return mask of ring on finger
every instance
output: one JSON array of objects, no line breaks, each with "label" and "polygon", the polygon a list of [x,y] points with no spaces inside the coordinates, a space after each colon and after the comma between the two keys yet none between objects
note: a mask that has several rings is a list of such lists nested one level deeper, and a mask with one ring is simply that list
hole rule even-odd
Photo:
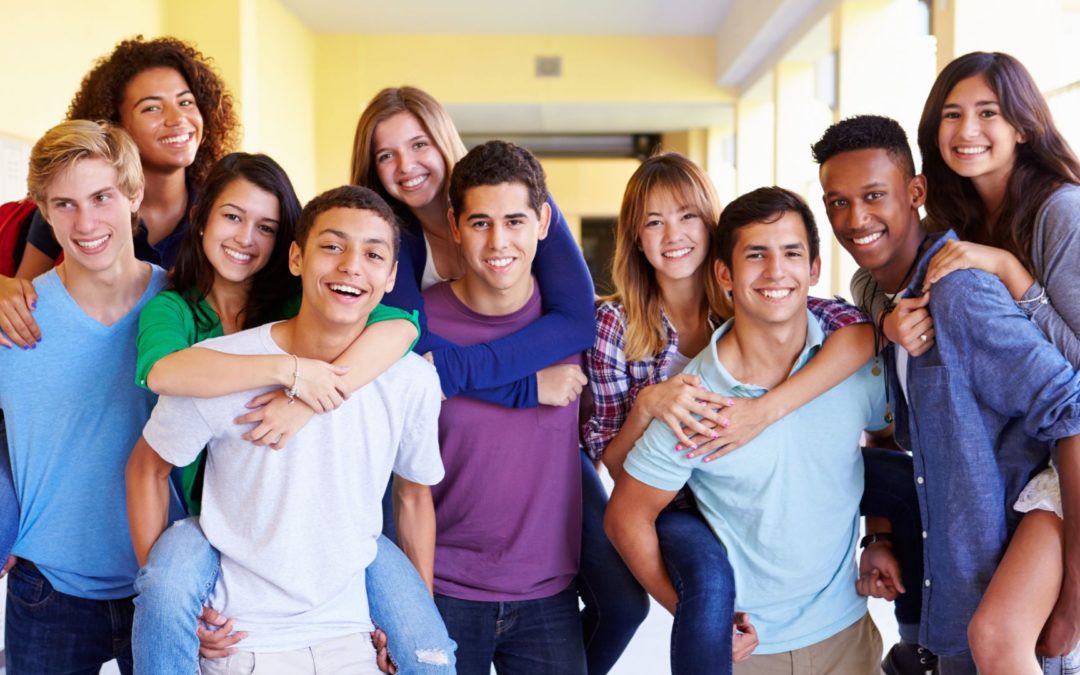
[{"label": "ring on finger", "polygon": [[919,336],[920,340],[925,344],[928,340],[928,336],[924,333]]}]

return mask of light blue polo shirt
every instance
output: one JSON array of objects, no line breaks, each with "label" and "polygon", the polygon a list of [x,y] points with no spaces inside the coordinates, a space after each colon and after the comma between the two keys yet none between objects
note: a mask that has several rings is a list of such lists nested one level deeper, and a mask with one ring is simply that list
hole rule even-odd
[{"label": "light blue polo shirt", "polygon": [[[658,489],[674,491],[688,483],[705,518],[727,551],[735,576],[736,610],[749,613],[761,639],[757,654],[785,652],[815,644],[853,624],[867,612],[866,601],[855,592],[857,573],[854,557],[859,530],[859,507],[864,485],[864,467],[859,442],[862,430],[884,428],[885,390],[881,371],[872,361],[837,386],[767,428],[747,445],[708,463],[672,451],[678,441],[664,423],[654,420],[628,456],[624,467],[634,478]],[[759,397],[767,390],[735,380],[717,358],[716,342],[734,325],[730,319],[713,334],[709,347],[694,358],[683,372],[699,376],[707,390],[734,397]],[[791,373],[804,366],[822,344],[823,334],[817,320],[808,313],[806,344]]]}]

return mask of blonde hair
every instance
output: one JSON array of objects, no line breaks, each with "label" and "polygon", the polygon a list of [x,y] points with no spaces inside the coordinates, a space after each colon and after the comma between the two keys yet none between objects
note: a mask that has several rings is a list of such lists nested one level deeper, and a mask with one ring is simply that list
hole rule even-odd
[{"label": "blonde hair", "polygon": [[350,183],[373,189],[390,204],[400,206],[398,202],[387,193],[377,174],[374,159],[374,133],[378,124],[399,113],[406,112],[413,114],[424,128],[443,158],[447,168],[447,179],[442,187],[445,199],[449,186],[449,175],[453,167],[466,153],[466,149],[449,115],[443,106],[429,94],[415,87],[404,86],[393,88],[386,88],[377,93],[362,112],[355,132],[350,177]]},{"label": "blonde hair", "polygon": [[86,120],[70,120],[61,123],[48,130],[33,146],[30,157],[27,183],[30,196],[41,208],[45,204],[47,187],[58,175],[81,160],[91,158],[103,159],[117,171],[117,186],[124,195],[131,199],[135,198],[144,186],[144,175],[137,146],[125,130],[106,122],[94,122]]},{"label": "blonde hair", "polygon": [[[661,315],[662,301],[654,270],[640,247],[640,232],[646,220],[646,203],[650,195],[659,190],[666,190],[697,210],[709,230],[710,238],[701,244],[708,245],[719,220],[720,203],[710,179],[694,162],[677,153],[668,152],[655,155],[642,163],[631,177],[625,191],[616,226],[616,242],[612,265],[612,278],[617,292],[604,300],[622,302],[626,315],[626,343],[624,349],[628,360],[640,360],[660,352],[668,342]],[[709,253],[697,272],[706,291],[707,306],[702,310],[725,319],[731,315],[730,305],[712,270],[717,255],[710,245]]]}]

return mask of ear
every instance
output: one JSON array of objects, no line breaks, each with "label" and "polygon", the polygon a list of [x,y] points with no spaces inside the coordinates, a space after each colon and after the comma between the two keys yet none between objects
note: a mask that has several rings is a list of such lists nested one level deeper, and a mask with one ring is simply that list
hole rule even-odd
[{"label": "ear", "polygon": [[539,212],[539,219],[538,240],[544,240],[548,235],[551,222],[551,217],[552,213],[550,205],[544,201]]},{"label": "ear", "polygon": [[818,256],[812,262],[810,270],[809,285],[813,286],[817,284],[820,278],[821,264],[820,256]]},{"label": "ear", "polygon": [[392,291],[394,287],[396,280],[396,276],[398,268],[398,263],[395,261],[389,274],[387,278],[387,281],[384,289],[384,293],[388,293]]},{"label": "ear", "polygon": [[453,207],[450,207],[447,212],[447,217],[452,237],[455,243],[459,245],[461,244],[461,240],[460,231],[457,224],[456,217]]},{"label": "ear", "polygon": [[140,187],[134,196],[130,197],[131,207],[131,212],[136,215],[142,202],[144,197],[144,188]]},{"label": "ear", "polygon": [[289,269],[292,274],[297,277],[301,276],[302,266],[302,252],[300,247],[296,241],[291,242],[288,257]]},{"label": "ear", "polygon": [[922,207],[925,203],[927,195],[927,181],[924,175],[920,174],[915,176],[909,181],[908,186],[909,197],[911,201],[912,208],[918,209]]},{"label": "ear", "polygon": [[730,297],[733,290],[733,280],[731,271],[725,263],[721,260],[717,259],[714,264],[714,269],[713,271],[720,286]]}]

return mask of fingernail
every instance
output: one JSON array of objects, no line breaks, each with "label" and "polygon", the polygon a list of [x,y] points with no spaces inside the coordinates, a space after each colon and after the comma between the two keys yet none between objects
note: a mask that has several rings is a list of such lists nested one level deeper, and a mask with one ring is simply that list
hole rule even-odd
[{"label": "fingernail", "polygon": [[711,457],[707,457],[705,458],[704,458],[703,462],[707,463],[711,461],[712,459]]},{"label": "fingernail", "polygon": [[726,428],[730,426],[730,421],[726,419],[722,419],[720,425],[724,428]]},{"label": "fingernail", "polygon": [[713,439],[717,439],[719,436],[717,432],[713,431],[711,433],[711,438]]},{"label": "fingernail", "polygon": [[686,459],[693,459],[695,456],[693,452],[686,454]]},{"label": "fingernail", "polygon": [[678,452],[682,450],[683,448],[683,446],[681,444],[677,444],[675,447],[675,451]]},{"label": "fingernail", "polygon": [[728,398],[726,404],[728,406],[733,406],[734,404],[734,400],[730,398]]},{"label": "fingernail", "polygon": [[34,300],[31,305],[32,309],[36,309],[37,303],[37,302],[38,301]]}]

